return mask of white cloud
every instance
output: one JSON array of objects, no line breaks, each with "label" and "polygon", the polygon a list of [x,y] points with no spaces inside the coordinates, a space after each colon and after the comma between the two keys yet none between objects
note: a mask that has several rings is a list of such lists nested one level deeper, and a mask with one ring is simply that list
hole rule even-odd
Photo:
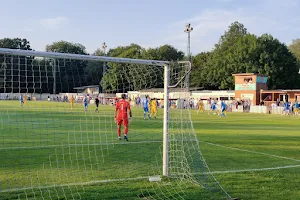
[{"label": "white cloud", "polygon": [[67,24],[69,23],[69,19],[68,18],[59,16],[60,17],[51,18],[47,18],[39,20],[40,23],[44,28],[49,29],[58,29],[62,27],[62,26]]},{"label": "white cloud", "polygon": [[295,17],[292,19],[294,22],[284,19],[286,18],[285,13],[277,14],[276,16],[264,9],[264,5],[254,10],[241,8],[237,9],[212,9],[203,11],[194,17],[170,24],[167,32],[162,42],[171,44],[180,49],[186,51],[187,45],[187,34],[183,32],[184,26],[186,23],[190,23],[194,29],[191,33],[191,51],[195,53],[203,51],[210,51],[218,41],[221,35],[227,30],[231,23],[238,21],[243,24],[247,28],[249,32],[258,35],[265,33],[271,33],[275,37],[279,37],[282,41],[287,43],[289,41],[283,33],[288,30],[296,31],[299,28],[294,23],[300,19],[300,17]]}]

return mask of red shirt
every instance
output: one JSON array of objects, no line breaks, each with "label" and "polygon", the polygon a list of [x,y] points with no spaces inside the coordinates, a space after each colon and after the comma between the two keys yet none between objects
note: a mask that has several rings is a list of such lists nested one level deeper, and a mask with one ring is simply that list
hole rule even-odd
[{"label": "red shirt", "polygon": [[120,119],[124,119],[128,118],[128,112],[130,109],[130,104],[126,101],[123,99],[119,100],[116,104],[116,109],[118,112],[118,114],[117,118]]}]

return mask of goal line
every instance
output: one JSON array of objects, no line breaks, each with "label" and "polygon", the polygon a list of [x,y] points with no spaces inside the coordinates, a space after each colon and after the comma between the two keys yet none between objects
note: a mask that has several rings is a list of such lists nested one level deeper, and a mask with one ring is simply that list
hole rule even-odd
[{"label": "goal line", "polygon": [[146,141],[128,142],[116,142],[108,143],[110,142],[101,143],[79,144],[75,144],[57,145],[39,146],[33,146],[25,147],[27,146],[21,147],[14,147],[0,148],[0,150],[10,150],[27,149],[35,149],[52,148],[64,147],[79,146],[91,146],[108,145],[119,145],[136,144],[147,144],[156,143],[160,143],[164,142],[162,140],[158,141],[154,140],[152,141]]}]

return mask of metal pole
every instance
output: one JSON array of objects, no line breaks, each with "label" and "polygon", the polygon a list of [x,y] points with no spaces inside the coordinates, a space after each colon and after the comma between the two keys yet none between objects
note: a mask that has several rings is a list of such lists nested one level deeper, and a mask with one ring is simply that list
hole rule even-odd
[{"label": "metal pole", "polygon": [[[105,75],[106,71],[106,62],[103,62],[103,66],[102,79]],[[103,42],[102,47],[104,52],[104,56],[106,56],[106,50],[107,46],[105,42]],[[105,91],[102,87],[102,91],[100,92],[104,93]]]},{"label": "metal pole", "polygon": [[188,33],[188,61],[190,61],[190,30]]},{"label": "metal pole", "polygon": [[[188,61],[192,62],[191,61],[190,50],[190,31],[188,31]],[[188,73],[187,76],[187,90],[189,93],[190,89],[190,73]]]},{"label": "metal pole", "polygon": [[[106,62],[103,62],[103,77],[104,77],[106,70]],[[107,47],[104,42],[103,44],[102,48],[103,46],[104,56],[106,56],[106,47]]]},{"label": "metal pole", "polygon": [[170,73],[170,67],[169,65],[165,65],[164,68],[164,110],[163,129],[163,176],[168,176],[168,129],[169,111],[169,82],[170,76],[169,71]]},{"label": "metal pole", "polygon": [[[190,47],[190,32],[193,31],[193,28],[192,28],[190,23],[189,23],[187,24],[186,25],[186,30],[185,28],[184,32],[188,33],[188,38],[187,53],[187,58],[189,62],[191,62]],[[188,73],[186,77],[186,86],[189,93],[190,90],[190,73]]]},{"label": "metal pole", "polygon": [[56,64],[55,59],[51,59],[53,60],[53,67],[52,65],[53,73],[53,80],[54,78],[53,85],[53,94],[56,95]]}]

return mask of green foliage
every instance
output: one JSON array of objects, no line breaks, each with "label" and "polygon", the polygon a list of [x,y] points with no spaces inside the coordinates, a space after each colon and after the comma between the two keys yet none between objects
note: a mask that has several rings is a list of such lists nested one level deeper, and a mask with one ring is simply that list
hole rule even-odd
[{"label": "green foliage", "polygon": [[86,48],[82,45],[77,43],[73,43],[65,41],[59,41],[57,42],[53,42],[51,45],[47,45],[46,47],[46,51],[49,52],[56,52],[65,53],[80,54],[87,55]]},{"label": "green foliage", "polygon": [[296,38],[298,39],[293,40],[292,44],[289,47],[290,51],[293,53],[297,60],[297,67],[299,70],[300,73],[300,38]]},{"label": "green foliage", "polygon": [[286,88],[297,88],[297,84],[299,79],[298,69],[296,60],[295,56],[291,53],[285,44],[281,43],[278,39],[274,39],[271,35],[265,34],[258,38],[258,45],[259,43],[258,50],[259,56],[258,61],[259,61],[258,65],[259,67],[258,72],[262,74],[266,74],[269,78],[268,84],[269,88],[273,89]]},{"label": "green foliage", "polygon": [[258,73],[268,75],[268,85],[270,89],[274,89],[295,88],[299,87],[299,77],[298,73],[299,67],[293,54],[290,53],[286,45],[273,38],[270,34],[265,34],[259,37],[249,33],[243,25],[237,22],[234,22],[220,39],[218,44],[215,45],[215,49],[211,52],[209,57],[205,54],[201,53],[195,56],[193,63],[193,72],[191,82],[191,86],[202,86],[206,89],[234,89],[234,80],[232,76],[233,73]]},{"label": "green foliage", "polygon": [[290,45],[289,46],[290,51],[294,54],[298,61],[300,61],[300,38],[296,38],[298,39],[293,40],[292,44]]},{"label": "green foliage", "polygon": [[181,51],[179,51],[172,46],[170,45],[164,45],[157,48],[149,48],[148,50],[144,51],[143,57],[144,59],[159,60],[174,61],[183,60],[184,56],[184,53]]},{"label": "green foliage", "polygon": [[[74,60],[71,61],[60,59],[56,61],[57,72],[59,69],[59,76],[57,73],[56,75],[59,80],[57,83],[57,92],[71,92],[71,91],[75,92],[74,88],[79,86],[92,85],[97,85],[100,81],[102,76],[102,72],[103,62],[92,61]],[[66,53],[87,55],[86,48],[81,44],[64,41],[58,41],[46,46],[46,51],[51,52],[55,52]],[[94,52],[97,53],[99,52]]]},{"label": "green foliage", "polygon": [[213,66],[213,56],[211,52],[204,52],[199,54],[194,57],[192,57],[192,69],[190,79],[191,85],[189,86],[194,87],[202,87],[206,89],[217,89],[218,85],[214,77],[213,71],[211,69]]},{"label": "green foliage", "polygon": [[3,38],[5,39],[0,39],[0,48],[4,48],[17,49],[28,50],[32,50],[30,46],[30,42],[26,39],[16,38]]},{"label": "green foliage", "polygon": [[[129,90],[138,90],[153,87],[163,87],[163,70],[158,67],[151,67],[143,65],[134,65],[114,63],[108,63],[108,70],[105,75],[101,81],[101,85],[104,90],[108,92],[125,92]],[[184,55],[183,52],[179,51],[173,47],[169,45],[164,45],[160,47],[156,48],[151,48],[147,49],[147,50],[136,44],[132,44],[128,46],[120,46],[116,48],[109,50],[108,55],[112,57],[134,58],[139,59],[162,60],[166,60],[173,61],[182,60]]]},{"label": "green foliage", "polygon": [[[24,56],[20,56],[17,58],[13,58],[9,56],[6,56],[6,58],[2,55],[0,55],[0,93],[7,92],[33,92],[26,89],[25,80],[25,76],[30,76],[32,72],[31,71],[30,67],[27,69],[28,71],[25,70],[25,62],[29,65],[31,61],[27,61],[25,57]],[[25,50],[32,50],[30,46],[30,42],[26,39],[16,38],[2,38],[4,39],[0,39],[0,48],[20,49]],[[18,80],[14,79],[13,80],[13,76],[18,76]],[[25,73],[28,72],[27,74]]]}]

